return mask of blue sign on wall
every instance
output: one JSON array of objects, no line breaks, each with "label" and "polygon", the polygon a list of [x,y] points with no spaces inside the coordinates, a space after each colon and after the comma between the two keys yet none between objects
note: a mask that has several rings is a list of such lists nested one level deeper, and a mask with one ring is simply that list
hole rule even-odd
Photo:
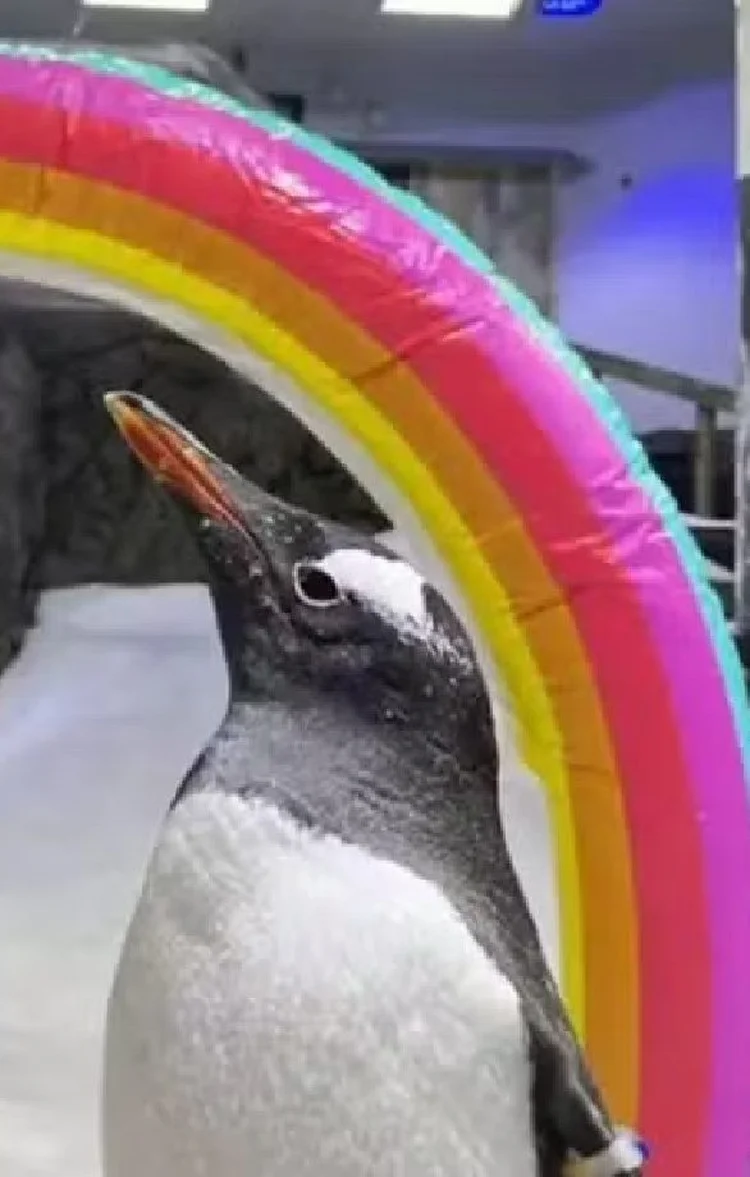
[{"label": "blue sign on wall", "polygon": [[537,0],[537,11],[541,16],[553,18],[570,18],[591,16],[602,6],[603,0]]}]

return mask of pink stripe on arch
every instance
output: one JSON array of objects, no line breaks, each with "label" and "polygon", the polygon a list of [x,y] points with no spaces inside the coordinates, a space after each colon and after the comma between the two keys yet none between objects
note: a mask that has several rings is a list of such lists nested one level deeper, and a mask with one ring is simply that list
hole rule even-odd
[{"label": "pink stripe on arch", "polygon": [[494,330],[498,315],[483,334],[482,345],[514,387],[528,391],[526,401],[539,428],[552,440],[581,485],[590,487],[590,501],[639,598],[645,618],[666,671],[695,788],[695,799],[706,858],[713,954],[714,1004],[714,1084],[707,1174],[741,1174],[750,1154],[750,1116],[739,1112],[750,1105],[750,1005],[746,996],[750,964],[750,805],[743,761],[727,693],[712,641],[678,553],[648,497],[629,472],[625,460],[605,432],[593,406],[577,390],[574,382],[532,338],[511,311],[506,311],[503,331]]},{"label": "pink stripe on arch", "polygon": [[171,98],[135,82],[72,65],[4,58],[0,64],[0,89],[38,105],[41,98],[61,115],[61,167],[65,167],[64,146],[78,108],[118,125],[133,126],[135,143],[170,139],[188,145],[196,154],[212,155],[239,171],[243,167],[283,192],[290,177],[303,180],[307,193],[293,195],[340,229],[346,222],[341,210],[356,214],[356,227],[350,229],[364,250],[376,255],[428,297],[458,330],[470,325],[475,341],[514,389],[535,423],[555,445],[579,486],[588,488],[589,500],[638,594],[645,619],[666,669],[695,786],[695,803],[699,813],[715,815],[701,826],[708,870],[715,981],[715,1099],[709,1172],[735,1177],[750,1150],[750,1130],[744,1128],[743,1108],[750,1105],[750,1080],[746,1077],[750,1055],[750,1006],[746,1006],[741,978],[750,974],[750,904],[734,893],[750,875],[750,827],[745,779],[734,724],[717,660],[689,578],[654,506],[627,469],[624,458],[574,380],[536,340],[517,313],[503,304],[494,282],[471,269],[443,243],[381,197],[295,143],[243,120],[192,100]]},{"label": "pink stripe on arch", "polygon": [[[662,535],[663,523],[644,492],[637,488],[619,451],[572,377],[563,371],[550,353],[534,340],[520,316],[503,302],[492,281],[473,271],[442,243],[381,197],[287,138],[277,137],[247,121],[194,100],[173,98],[133,81],[70,64],[5,57],[0,62],[0,86],[6,93],[38,104],[40,83],[45,89],[45,100],[54,95],[63,118],[85,105],[86,112],[120,125],[132,125],[138,137],[181,141],[200,154],[211,154],[238,171],[244,161],[250,172],[258,173],[260,160],[268,172],[263,181],[284,190],[286,176],[302,176],[317,213],[338,225],[342,210],[358,212],[356,234],[363,248],[372,250],[440,306],[442,313],[459,328],[471,322],[474,339],[502,374],[513,379],[519,401],[524,402],[540,430],[551,438],[581,486],[588,486],[590,500],[637,585],[647,555],[649,576],[660,563],[661,584],[677,583],[692,597],[692,589],[672,544],[628,545],[623,539],[621,521],[639,519],[642,529]],[[692,608],[689,617],[703,638],[700,651],[693,651],[696,663],[716,661],[698,610]],[[305,202],[305,193],[294,197]]]},{"label": "pink stripe on arch", "polygon": [[[707,1176],[722,1172],[738,1177],[750,1151],[750,1120],[738,1110],[750,1106],[750,1007],[744,995],[750,968],[750,813],[742,755],[720,667],[693,588],[674,545],[643,488],[636,483],[615,443],[609,438],[593,408],[568,376],[535,340],[511,309],[495,307],[493,320],[473,327],[473,338],[513,389],[526,392],[525,405],[536,425],[574,473],[578,486],[588,488],[588,500],[640,603],[643,618],[665,671],[682,744],[689,761],[685,789],[691,789],[706,871],[707,896],[710,913],[712,1000],[712,1108],[708,1125]],[[503,469],[504,440],[495,429],[473,439],[490,469]]]}]

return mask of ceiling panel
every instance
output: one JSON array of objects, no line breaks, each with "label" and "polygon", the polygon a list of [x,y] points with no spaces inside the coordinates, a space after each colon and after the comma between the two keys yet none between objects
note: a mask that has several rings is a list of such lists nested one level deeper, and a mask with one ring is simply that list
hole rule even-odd
[{"label": "ceiling panel", "polygon": [[207,18],[163,17],[96,12],[81,23],[76,0],[0,0],[0,35],[41,37],[79,34],[111,40],[185,39],[202,41],[224,51],[240,46],[246,51],[249,83],[257,88],[303,92],[314,108],[331,102],[368,104],[387,110],[461,119],[545,120],[574,117],[640,101],[662,88],[732,73],[734,66],[734,0],[605,0],[599,13],[589,20],[555,21],[539,19],[530,0],[522,16],[513,22],[437,21],[381,16],[376,0],[215,0]]}]

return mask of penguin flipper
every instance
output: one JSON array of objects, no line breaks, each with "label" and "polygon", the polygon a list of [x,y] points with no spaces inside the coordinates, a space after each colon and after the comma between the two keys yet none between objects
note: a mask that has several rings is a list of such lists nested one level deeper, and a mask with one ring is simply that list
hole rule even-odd
[{"label": "penguin flipper", "polygon": [[582,1080],[578,1060],[572,1058],[565,1045],[532,1027],[530,1042],[530,1055],[532,1067],[532,1104],[539,1162],[540,1177],[641,1177],[646,1151],[631,1133],[613,1128],[593,1093]]}]

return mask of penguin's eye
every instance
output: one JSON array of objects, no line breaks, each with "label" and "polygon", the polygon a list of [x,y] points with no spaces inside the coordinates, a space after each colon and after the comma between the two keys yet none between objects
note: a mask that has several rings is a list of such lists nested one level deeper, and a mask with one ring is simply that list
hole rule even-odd
[{"label": "penguin's eye", "polygon": [[299,562],[293,568],[293,581],[295,592],[300,601],[309,607],[320,608],[330,607],[340,603],[344,598],[338,584],[331,574],[317,564],[306,562]]}]

